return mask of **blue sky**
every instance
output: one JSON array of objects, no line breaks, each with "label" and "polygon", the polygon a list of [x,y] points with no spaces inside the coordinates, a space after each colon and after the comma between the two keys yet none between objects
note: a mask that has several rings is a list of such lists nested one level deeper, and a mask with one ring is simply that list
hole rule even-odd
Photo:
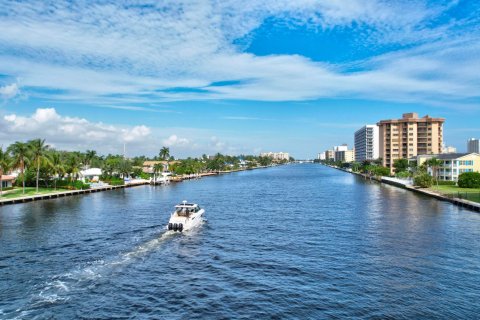
[{"label": "blue sky", "polygon": [[333,145],[353,142],[353,132],[362,125],[400,116],[404,111],[445,118],[445,142],[463,151],[469,137],[480,137],[480,4],[476,1],[399,1],[327,0],[269,1],[100,1],[87,3],[66,1],[0,1],[0,144],[6,145],[14,141],[42,137],[55,147],[63,149],[96,149],[101,153],[120,153],[125,142],[129,155],[145,154],[154,156],[163,145],[169,146],[174,155],[181,157],[221,152],[231,154],[287,151],[297,158],[310,158]]}]

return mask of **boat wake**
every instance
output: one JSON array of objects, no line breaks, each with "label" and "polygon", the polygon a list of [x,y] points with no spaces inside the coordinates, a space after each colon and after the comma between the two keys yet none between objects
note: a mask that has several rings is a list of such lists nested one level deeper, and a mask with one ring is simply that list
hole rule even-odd
[{"label": "boat wake", "polygon": [[23,318],[31,316],[33,311],[40,309],[45,305],[64,303],[75,297],[78,292],[91,289],[99,285],[108,280],[109,276],[113,273],[118,272],[124,267],[153,252],[169,239],[175,236],[175,232],[166,231],[159,236],[142,244],[138,245],[131,251],[122,254],[111,260],[98,260],[90,262],[85,266],[80,269],[72,270],[66,273],[60,275],[56,275],[42,285],[33,288],[35,293],[27,305],[16,310],[19,318]]}]

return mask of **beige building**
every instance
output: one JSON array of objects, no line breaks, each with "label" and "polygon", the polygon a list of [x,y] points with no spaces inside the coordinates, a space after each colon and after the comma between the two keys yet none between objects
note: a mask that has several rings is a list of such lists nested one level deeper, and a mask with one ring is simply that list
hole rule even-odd
[{"label": "beige building", "polygon": [[383,120],[378,123],[379,129],[380,155],[384,166],[389,167],[393,170],[393,162],[397,159],[414,157],[418,155],[439,154],[442,152],[443,138],[443,128],[444,118],[433,118],[426,116],[419,118],[417,113],[405,113],[401,119]]},{"label": "beige building", "polygon": [[355,150],[343,150],[341,151],[335,151],[335,161],[338,161],[350,163],[355,161]]},{"label": "beige building", "polygon": [[[421,155],[417,156],[417,162],[418,166],[422,165],[427,160],[435,157],[443,163],[438,169],[437,176],[439,180],[452,181],[457,181],[460,174],[466,172],[480,172],[480,154],[476,153],[452,153],[450,154],[426,155]],[[430,167],[428,170],[431,175],[433,175],[432,169]]]},{"label": "beige building", "polygon": [[330,160],[335,160],[335,154],[334,150],[326,150],[325,153],[325,160],[329,161]]},{"label": "beige building", "polygon": [[273,159],[274,160],[289,160],[290,156],[289,153],[283,152],[266,152],[259,155],[262,157],[268,157]]}]

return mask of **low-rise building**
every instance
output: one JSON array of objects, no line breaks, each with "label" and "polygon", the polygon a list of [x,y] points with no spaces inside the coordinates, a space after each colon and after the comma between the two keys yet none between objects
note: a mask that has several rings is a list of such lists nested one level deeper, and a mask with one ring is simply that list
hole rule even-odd
[{"label": "low-rise building", "polygon": [[[466,172],[480,172],[480,154],[476,153],[453,153],[449,154],[423,155],[417,156],[417,162],[418,166],[422,165],[426,161],[432,158],[436,158],[442,162],[438,169],[437,176],[439,180],[450,181],[457,181],[460,174]],[[427,169],[432,176],[433,174],[432,168]]]},{"label": "low-rise building", "polygon": [[153,174],[154,172],[154,168],[156,164],[161,164],[163,168],[164,169],[160,171],[162,172],[166,172],[169,171],[169,165],[176,163],[178,163],[178,161],[169,161],[163,160],[161,161],[144,161],[142,170],[144,173],[148,173]]},{"label": "low-rise building", "polygon": [[15,177],[10,175],[2,175],[1,179],[2,181],[2,188],[9,188],[13,186],[13,183],[15,179]]}]

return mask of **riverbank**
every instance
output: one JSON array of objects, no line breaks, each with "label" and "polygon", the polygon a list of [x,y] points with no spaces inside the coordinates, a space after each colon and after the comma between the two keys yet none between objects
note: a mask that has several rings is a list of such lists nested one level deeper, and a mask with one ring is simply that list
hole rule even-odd
[{"label": "riverbank", "polygon": [[359,176],[360,176],[366,179],[375,181],[379,183],[387,184],[421,194],[427,196],[435,198],[442,201],[446,201],[460,207],[466,208],[473,211],[480,212],[480,203],[478,203],[464,199],[453,197],[449,197],[440,193],[427,189],[413,186],[409,180],[402,181],[401,179],[392,178],[386,177],[371,177],[365,174],[360,173],[347,170],[333,166],[325,165],[332,168]]},{"label": "riverbank", "polygon": [[[0,199],[0,206],[43,200],[53,199],[63,197],[107,191],[150,184],[150,181],[142,179],[135,179],[123,185],[112,186],[110,185],[102,186],[81,190],[56,191],[47,193],[45,192],[39,194],[22,196],[13,198]],[[271,166],[261,166],[253,168],[238,169],[215,172],[210,172],[188,175],[177,176],[170,178],[170,182],[181,182],[185,180],[198,179],[203,177],[216,176],[223,174],[266,168],[276,166],[275,164]]]}]

